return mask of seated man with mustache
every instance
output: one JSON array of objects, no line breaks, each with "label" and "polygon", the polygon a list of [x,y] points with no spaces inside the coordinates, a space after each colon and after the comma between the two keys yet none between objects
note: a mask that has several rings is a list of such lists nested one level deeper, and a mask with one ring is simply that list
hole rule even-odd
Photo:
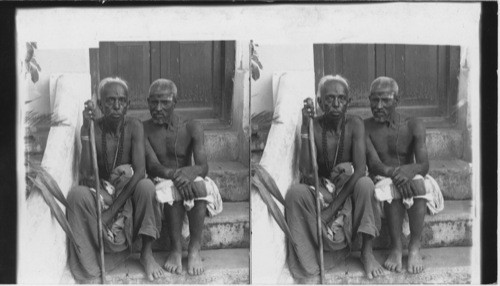
[{"label": "seated man with mustache", "polygon": [[407,210],[411,235],[408,250],[408,264],[407,269],[409,273],[420,273],[424,270],[420,249],[425,214],[427,205],[432,214],[442,210],[442,196],[436,182],[428,175],[429,165],[426,143],[426,130],[422,121],[416,118],[408,117],[396,111],[399,100],[399,89],[395,80],[388,77],[379,77],[372,82],[369,98],[373,117],[365,119],[365,127],[367,135],[367,156],[370,175],[374,178],[376,183],[375,195],[378,200],[385,201],[385,209],[391,240],[391,251],[384,265],[389,271],[402,272],[402,245],[401,236],[403,219]]},{"label": "seated man with mustache", "polygon": [[189,227],[190,239],[188,249],[187,273],[191,275],[201,275],[204,271],[200,250],[205,217],[207,214],[212,216],[222,212],[222,201],[217,187],[210,178],[206,177],[208,170],[207,156],[204,144],[204,131],[202,126],[198,121],[184,119],[174,113],[177,100],[177,87],[173,81],[166,79],[157,79],[150,85],[148,103],[152,119],[143,122],[145,135],[147,171],[149,176],[156,182],[157,199],[164,204],[165,214],[169,226],[168,230],[172,249],[168,256],[164,266],[167,271],[177,274],[182,274],[182,229],[186,213],[189,220]]},{"label": "seated man with mustache", "polygon": [[[372,181],[365,176],[366,168],[365,139],[363,120],[356,116],[345,114],[350,100],[348,82],[341,76],[328,75],[321,79],[318,86],[318,102],[324,114],[314,119],[314,136],[317,153],[318,173],[321,180],[320,189],[323,205],[321,214],[323,239],[325,254],[325,270],[341,263],[349,253],[352,243],[359,233],[362,238],[361,261],[368,279],[382,275],[384,271],[373,255],[372,246],[373,239],[379,235],[380,219],[374,196],[374,186]],[[288,191],[285,198],[285,214],[296,248],[289,241],[287,260],[292,275],[299,280],[319,274],[317,225],[316,218],[316,209],[313,173],[308,146],[308,119],[314,115],[311,98],[305,102],[303,110],[302,133],[302,145],[300,153],[300,167],[304,184],[294,185]]]}]

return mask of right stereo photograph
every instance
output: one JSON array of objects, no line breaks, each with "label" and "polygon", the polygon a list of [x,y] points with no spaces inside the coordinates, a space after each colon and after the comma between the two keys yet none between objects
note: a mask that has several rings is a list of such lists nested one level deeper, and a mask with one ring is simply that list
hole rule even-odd
[{"label": "right stereo photograph", "polygon": [[251,89],[251,158],[252,162],[251,193],[251,283],[300,284],[385,284],[470,283],[473,270],[473,226],[475,207],[472,186],[472,125],[470,103],[476,92],[470,88],[475,79],[468,72],[474,63],[474,55],[467,46],[393,43],[352,43],[274,44],[253,42],[250,46]]}]

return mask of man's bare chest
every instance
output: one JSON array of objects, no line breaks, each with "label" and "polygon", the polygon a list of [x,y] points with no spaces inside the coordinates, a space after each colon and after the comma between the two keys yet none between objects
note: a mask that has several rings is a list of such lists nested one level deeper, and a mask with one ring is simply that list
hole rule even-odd
[{"label": "man's bare chest", "polygon": [[148,138],[151,145],[157,156],[163,159],[167,159],[173,156],[184,156],[188,155],[192,143],[191,137],[187,132],[186,128],[162,128],[148,134]]}]

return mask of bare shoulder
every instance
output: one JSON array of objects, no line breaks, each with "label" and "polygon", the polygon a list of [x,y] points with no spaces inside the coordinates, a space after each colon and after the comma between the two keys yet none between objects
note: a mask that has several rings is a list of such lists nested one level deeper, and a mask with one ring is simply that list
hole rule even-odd
[{"label": "bare shoulder", "polygon": [[128,128],[132,134],[137,134],[137,132],[143,132],[143,125],[138,119],[129,117],[125,117],[125,128]]},{"label": "bare shoulder", "polygon": [[346,125],[351,127],[353,129],[360,129],[364,130],[364,123],[360,116],[348,114],[346,116]]},{"label": "bare shoulder", "polygon": [[407,124],[408,128],[413,135],[424,135],[425,137],[426,131],[426,130],[424,122],[419,118],[415,117],[406,117],[405,120]]},{"label": "bare shoulder", "polygon": [[153,119],[150,119],[146,120],[142,122],[143,128],[145,134],[149,134],[149,131],[150,133],[152,127],[154,126],[152,120]]},{"label": "bare shoulder", "polygon": [[371,118],[364,119],[363,121],[365,129],[365,132],[368,133],[372,132],[374,130],[375,124],[376,123],[373,117],[369,117]]},{"label": "bare shoulder", "polygon": [[204,129],[202,124],[198,121],[191,119],[189,120],[188,120],[186,124],[186,128],[188,131],[192,136],[193,137],[202,136],[204,133]]}]

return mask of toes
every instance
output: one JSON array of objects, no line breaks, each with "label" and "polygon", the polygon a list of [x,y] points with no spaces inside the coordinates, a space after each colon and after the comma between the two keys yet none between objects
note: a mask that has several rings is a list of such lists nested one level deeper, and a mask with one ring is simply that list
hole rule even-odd
[{"label": "toes", "polygon": [[175,270],[175,273],[178,274],[182,274],[182,269],[179,267],[178,266]]},{"label": "toes", "polygon": [[367,277],[367,278],[371,280],[372,278],[373,280],[373,276],[371,272],[368,272]]},{"label": "toes", "polygon": [[148,280],[150,281],[154,281],[154,279],[153,274],[149,274],[148,276]]},{"label": "toes", "polygon": [[395,269],[396,271],[396,272],[400,273],[402,270],[402,266],[401,265],[397,265]]}]

